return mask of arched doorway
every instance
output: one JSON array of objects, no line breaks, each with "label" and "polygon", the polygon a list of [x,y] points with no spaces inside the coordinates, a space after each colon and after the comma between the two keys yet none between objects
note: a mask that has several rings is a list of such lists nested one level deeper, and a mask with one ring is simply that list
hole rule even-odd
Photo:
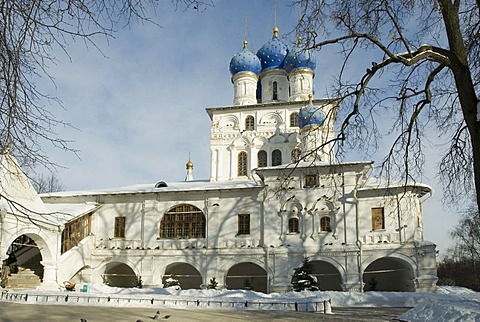
[{"label": "arched doorway", "polygon": [[405,292],[415,291],[413,280],[414,278],[413,268],[406,262],[400,259],[389,257],[384,257],[376,260],[369,265],[368,265],[363,274],[364,291],[407,291]]},{"label": "arched doorway", "polygon": [[185,263],[173,263],[168,265],[163,276],[162,281],[163,285],[166,285],[167,279],[176,279],[182,289],[200,289],[202,282],[202,277],[196,268],[189,264]]},{"label": "arched doorway", "polygon": [[267,273],[263,268],[256,264],[249,262],[244,263],[240,263],[233,266],[229,269],[226,278],[226,285],[228,289],[248,289],[259,292],[267,293]]},{"label": "arched doorway", "polygon": [[131,267],[124,263],[120,262],[111,262],[106,265],[105,270],[103,275],[102,273],[103,282],[108,285],[114,287],[123,287],[128,288],[137,286],[137,277],[135,273]]},{"label": "arched doorway", "polygon": [[315,276],[317,280],[317,287],[322,291],[342,291],[342,278],[340,273],[336,267],[332,264],[325,261],[311,261],[313,269],[313,273],[309,275]]},{"label": "arched doorway", "polygon": [[34,288],[40,285],[43,279],[44,272],[44,268],[41,263],[43,259],[40,248],[31,236],[24,234],[17,237],[9,246],[7,252],[8,257],[7,261],[16,263],[14,265],[10,264],[10,268],[14,266],[18,267],[18,271],[12,270],[12,275],[8,277],[8,288],[17,289]]}]

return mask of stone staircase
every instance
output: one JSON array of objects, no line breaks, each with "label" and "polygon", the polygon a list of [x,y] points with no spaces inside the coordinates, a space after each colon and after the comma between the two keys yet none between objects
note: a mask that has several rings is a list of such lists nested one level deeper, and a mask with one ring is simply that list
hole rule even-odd
[{"label": "stone staircase", "polygon": [[26,262],[19,265],[19,269],[18,273],[9,276],[7,289],[31,289],[40,286],[43,275],[43,266],[40,264],[41,256],[39,253],[38,255],[31,258]]}]

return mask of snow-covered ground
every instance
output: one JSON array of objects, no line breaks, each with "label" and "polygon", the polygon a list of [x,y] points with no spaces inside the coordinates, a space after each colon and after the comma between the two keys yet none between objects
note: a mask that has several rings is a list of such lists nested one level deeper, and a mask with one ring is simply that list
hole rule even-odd
[{"label": "snow-covered ground", "polygon": [[[187,308],[191,307],[202,308],[203,304],[197,307],[195,301],[199,300],[203,303],[219,301],[225,303],[232,302],[265,303],[264,309],[273,309],[271,303],[321,303],[330,298],[334,313],[336,307],[414,307],[398,318],[407,321],[480,321],[480,293],[462,287],[439,287],[435,293],[383,292],[368,292],[364,293],[352,292],[312,292],[308,291],[279,294],[274,293],[266,294],[243,290],[177,290],[173,288],[148,288],[144,289],[111,287],[99,284],[88,285],[88,292],[80,292],[83,285],[77,285],[76,292],[69,292],[61,290],[55,292],[49,291],[31,290],[14,292],[10,290],[9,294],[16,293],[24,294],[28,292],[28,299],[37,298],[37,304],[52,304],[49,299],[45,300],[43,296],[48,295],[50,299],[57,297],[63,298],[68,294],[71,300],[66,303],[61,299],[62,304],[75,305],[86,305],[85,298],[98,298],[102,300],[89,300],[90,305],[95,304],[100,305],[105,304],[114,305],[114,299],[129,299],[128,302],[121,300],[121,306],[138,306],[141,299],[159,301],[163,300],[177,308]],[[223,305],[235,309],[244,309],[244,305],[229,306]],[[71,299],[78,296],[82,297],[82,301],[75,301]]]}]

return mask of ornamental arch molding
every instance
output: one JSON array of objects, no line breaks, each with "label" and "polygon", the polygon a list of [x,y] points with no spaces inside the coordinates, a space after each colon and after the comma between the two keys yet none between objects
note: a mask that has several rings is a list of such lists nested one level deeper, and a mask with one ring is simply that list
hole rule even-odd
[{"label": "ornamental arch molding", "polygon": [[224,117],[219,121],[219,127],[223,129],[238,129],[239,127],[239,120],[236,116],[232,115],[228,115]]},{"label": "ornamental arch molding", "polygon": [[[32,239],[35,243],[39,250],[42,257],[42,262],[53,263],[54,259],[53,254],[56,249],[56,241],[49,240],[51,236],[45,234],[45,228],[34,227],[28,228],[18,229],[20,230],[15,230],[15,233],[7,235],[9,233],[6,230],[2,231],[2,244],[5,245],[2,249],[1,257],[6,257],[6,252],[8,251],[8,247],[14,242],[16,238],[20,236],[25,235]],[[57,236],[56,234],[52,235],[56,238]]]}]

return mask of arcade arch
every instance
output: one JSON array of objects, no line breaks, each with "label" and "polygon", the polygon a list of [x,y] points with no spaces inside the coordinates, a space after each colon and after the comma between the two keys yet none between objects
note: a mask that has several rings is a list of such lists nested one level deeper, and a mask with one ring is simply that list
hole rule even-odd
[{"label": "arcade arch", "polygon": [[189,264],[185,263],[172,263],[167,266],[164,273],[162,280],[164,286],[168,278],[176,278],[178,281],[182,289],[200,289],[202,282],[202,277],[198,270],[193,266]]},{"label": "arcade arch", "polygon": [[267,285],[267,272],[263,268],[256,264],[251,262],[244,262],[233,265],[228,271],[226,275],[225,284],[228,289],[250,289],[254,291],[260,292],[267,293],[268,290]]},{"label": "arcade arch", "polygon": [[375,260],[367,266],[363,273],[364,291],[396,291],[413,292],[415,291],[414,282],[414,272],[412,266],[407,262],[401,259],[392,257],[385,257]]}]

